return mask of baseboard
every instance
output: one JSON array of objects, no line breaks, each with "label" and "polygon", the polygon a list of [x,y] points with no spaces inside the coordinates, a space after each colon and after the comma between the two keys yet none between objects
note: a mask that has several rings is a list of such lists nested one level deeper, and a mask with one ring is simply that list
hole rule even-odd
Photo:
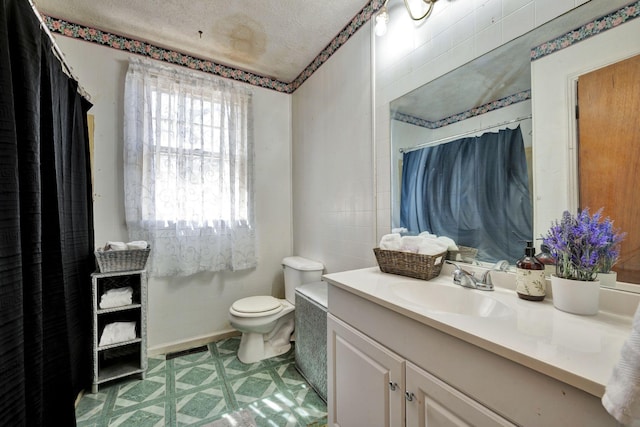
[{"label": "baseboard", "polygon": [[225,331],[220,331],[214,334],[197,337],[182,341],[164,344],[147,348],[147,356],[153,356],[186,350],[191,348],[206,345],[210,343],[220,341],[220,340],[240,335],[241,333],[233,328]]}]

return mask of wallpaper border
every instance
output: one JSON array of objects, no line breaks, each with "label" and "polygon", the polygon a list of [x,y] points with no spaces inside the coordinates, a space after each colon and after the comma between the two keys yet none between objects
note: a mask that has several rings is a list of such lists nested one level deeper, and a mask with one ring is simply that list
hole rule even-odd
[{"label": "wallpaper border", "polygon": [[[366,23],[384,5],[384,0],[371,0],[337,35],[292,82],[286,82],[247,71],[217,63],[214,61],[200,58],[174,50],[162,48],[150,43],[130,38],[49,16],[43,14],[43,19],[51,32],[147,57],[169,63],[178,65],[257,86],[289,94],[293,93]],[[616,11],[581,26],[557,38],[544,43],[531,50],[531,60],[533,61],[560,50],[607,30],[611,29],[640,16],[640,0],[638,0]]]}]

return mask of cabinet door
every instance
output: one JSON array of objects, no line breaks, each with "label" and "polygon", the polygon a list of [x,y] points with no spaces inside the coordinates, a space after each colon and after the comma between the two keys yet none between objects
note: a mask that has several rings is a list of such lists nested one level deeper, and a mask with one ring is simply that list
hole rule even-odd
[{"label": "cabinet door", "polygon": [[406,362],[406,373],[407,379],[406,383],[407,393],[411,394],[412,399],[406,403],[406,426],[411,427],[448,427],[453,426],[457,427],[466,426],[473,427],[516,426],[474,400],[425,371],[410,362]]},{"label": "cabinet door", "polygon": [[399,427],[404,425],[404,360],[395,354],[331,315],[328,315],[328,339],[327,343],[328,359],[328,399],[329,425],[344,427],[380,426]]}]

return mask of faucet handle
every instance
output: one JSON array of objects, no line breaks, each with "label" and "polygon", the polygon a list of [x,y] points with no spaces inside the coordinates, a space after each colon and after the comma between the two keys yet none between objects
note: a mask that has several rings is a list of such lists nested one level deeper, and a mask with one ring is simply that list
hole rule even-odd
[{"label": "faucet handle", "polygon": [[506,260],[500,260],[496,262],[493,267],[492,270],[503,271],[508,271],[509,267],[509,262]]}]

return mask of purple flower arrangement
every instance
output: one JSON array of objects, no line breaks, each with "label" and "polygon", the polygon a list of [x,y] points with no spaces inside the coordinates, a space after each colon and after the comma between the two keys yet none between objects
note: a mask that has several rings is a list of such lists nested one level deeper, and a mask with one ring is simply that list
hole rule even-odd
[{"label": "purple flower arrangement", "polygon": [[602,219],[602,208],[591,216],[587,207],[574,216],[567,211],[562,214],[562,219],[553,223],[546,236],[543,236],[543,241],[549,248],[556,261],[556,275],[561,278],[586,281],[595,281],[599,272],[609,272],[617,260],[619,255],[620,244],[626,235],[613,227],[613,221],[608,218]]}]

